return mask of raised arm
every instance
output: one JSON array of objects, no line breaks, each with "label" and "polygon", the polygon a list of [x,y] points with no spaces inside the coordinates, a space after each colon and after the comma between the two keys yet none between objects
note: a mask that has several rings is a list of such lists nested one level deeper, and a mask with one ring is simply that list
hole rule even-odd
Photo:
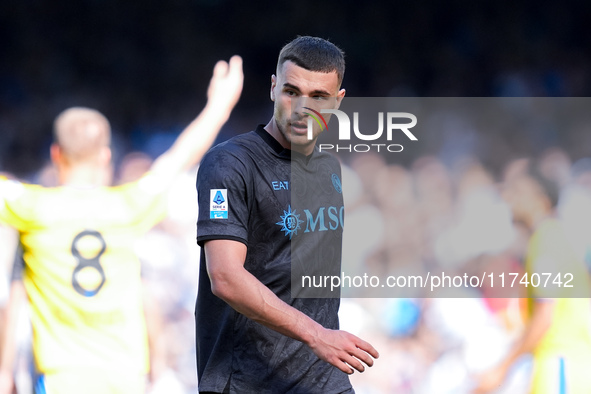
[{"label": "raised arm", "polygon": [[152,166],[151,171],[156,174],[171,178],[198,163],[214,141],[222,126],[228,119],[241,94],[243,83],[242,60],[240,56],[233,56],[228,63],[220,61],[215,65],[207,93],[208,99],[206,106],[196,119],[191,122],[182,132],[169,150],[159,157]]},{"label": "raised arm", "polygon": [[375,348],[368,343],[345,331],[327,329],[301,312],[282,301],[270,290],[244,268],[244,264],[246,256],[246,246],[240,242],[228,240],[210,240],[204,244],[208,272],[212,286],[212,292],[241,314],[280,333],[307,344],[319,358],[333,365],[348,374],[354,373],[354,369],[363,372],[365,368],[363,363],[369,366],[373,366],[373,359],[379,356]]}]

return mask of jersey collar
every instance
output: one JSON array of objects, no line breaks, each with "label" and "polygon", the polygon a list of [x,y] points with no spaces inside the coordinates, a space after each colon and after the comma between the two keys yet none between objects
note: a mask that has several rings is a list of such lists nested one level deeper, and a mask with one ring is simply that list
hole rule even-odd
[{"label": "jersey collar", "polygon": [[292,150],[284,148],[275,138],[264,129],[265,125],[259,124],[255,130],[256,133],[281,157],[292,160],[304,161],[307,164],[309,161],[315,154],[318,148],[315,145],[313,153],[308,156]]}]

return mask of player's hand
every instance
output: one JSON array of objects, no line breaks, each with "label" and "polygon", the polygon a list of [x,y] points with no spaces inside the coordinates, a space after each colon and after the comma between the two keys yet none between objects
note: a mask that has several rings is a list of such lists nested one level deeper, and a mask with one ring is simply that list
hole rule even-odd
[{"label": "player's hand", "polygon": [[321,359],[331,364],[347,374],[351,374],[356,370],[362,373],[365,369],[364,364],[370,367],[374,364],[374,358],[379,358],[379,353],[372,345],[356,336],[345,331],[325,329],[323,328],[315,338],[313,343],[309,344],[314,353]]},{"label": "player's hand", "polygon": [[0,370],[0,394],[12,394],[14,391],[14,382],[12,374],[8,371],[2,370]]},{"label": "player's hand", "polygon": [[507,372],[506,368],[501,364],[483,373],[476,377],[476,387],[472,390],[473,394],[482,394],[491,392],[500,388],[504,381],[506,376]]},{"label": "player's hand", "polygon": [[207,94],[208,98],[208,104],[217,110],[231,111],[237,103],[242,91],[244,77],[242,67],[242,58],[236,54],[230,59],[229,63],[219,60],[214,68],[212,77],[209,85]]}]

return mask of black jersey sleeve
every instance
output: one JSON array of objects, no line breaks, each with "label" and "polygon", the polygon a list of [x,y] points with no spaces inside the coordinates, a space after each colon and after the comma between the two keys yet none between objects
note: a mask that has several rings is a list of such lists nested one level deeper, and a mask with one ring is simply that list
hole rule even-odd
[{"label": "black jersey sleeve", "polygon": [[247,165],[241,157],[227,147],[222,148],[223,144],[215,147],[205,156],[199,168],[197,179],[197,186],[199,213],[197,224],[197,242],[201,247],[205,241],[217,239],[225,239],[234,240],[247,244],[248,240],[248,219],[249,215],[248,200],[249,171]]}]

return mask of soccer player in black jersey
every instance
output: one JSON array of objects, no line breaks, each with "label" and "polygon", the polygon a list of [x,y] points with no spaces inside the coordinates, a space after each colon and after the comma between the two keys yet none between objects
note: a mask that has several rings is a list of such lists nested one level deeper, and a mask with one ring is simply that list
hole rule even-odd
[{"label": "soccer player in black jersey", "polygon": [[339,298],[308,298],[303,289],[290,286],[295,267],[314,270],[325,265],[340,270],[344,210],[338,160],[314,147],[321,128],[314,128],[313,139],[308,139],[306,107],[314,109],[337,108],[346,92],[340,88],[344,72],[344,56],[341,50],[326,40],[314,37],[298,37],[283,48],[279,56],[276,75],[271,78],[271,99],[274,103],[274,115],[266,126],[260,125],[253,131],[233,138],[211,149],[202,162],[198,175],[199,214],[197,240],[202,247],[199,290],[196,308],[197,354],[200,393],[354,393],[347,375],[372,365],[378,353],[370,344],[351,334],[338,329]]}]

